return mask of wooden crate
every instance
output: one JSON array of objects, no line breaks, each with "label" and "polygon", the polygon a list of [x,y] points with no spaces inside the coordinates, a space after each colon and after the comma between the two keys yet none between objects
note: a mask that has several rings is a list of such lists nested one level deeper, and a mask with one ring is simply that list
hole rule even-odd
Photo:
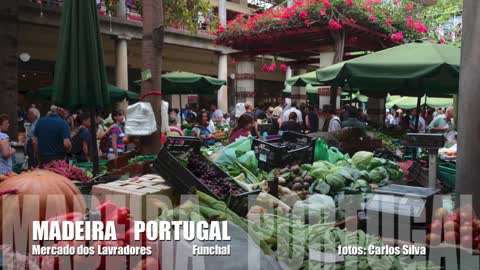
[{"label": "wooden crate", "polygon": [[[176,205],[178,202],[178,197],[172,188],[166,183],[164,179],[156,175],[143,175],[145,176],[136,177],[125,180],[121,180],[104,184],[95,185],[92,189],[91,195],[96,197],[99,201],[101,203],[106,200],[110,200],[118,206],[128,206],[132,212],[132,215],[138,220],[149,220],[154,219],[158,216],[160,212],[154,213],[151,212],[147,213],[147,209],[158,208],[158,205],[163,204],[167,206]],[[148,195],[159,195],[164,196],[162,200],[154,199],[152,201],[153,196]]]}]

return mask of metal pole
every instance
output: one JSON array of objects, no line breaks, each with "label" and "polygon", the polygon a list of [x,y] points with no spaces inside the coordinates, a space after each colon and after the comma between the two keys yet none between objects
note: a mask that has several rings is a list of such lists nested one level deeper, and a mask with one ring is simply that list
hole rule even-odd
[{"label": "metal pole", "polygon": [[438,149],[433,149],[435,150],[430,149],[429,152],[429,163],[428,182],[428,187],[432,189],[435,189],[436,187],[437,173],[437,161]]},{"label": "metal pole", "polygon": [[96,130],[97,126],[96,121],[96,113],[95,109],[91,109],[90,112],[91,121],[91,125],[90,129],[92,140],[92,153],[89,153],[91,156],[93,164],[93,175],[94,177],[98,175],[99,173],[99,161],[98,152],[97,141]]},{"label": "metal pole", "polygon": [[418,134],[418,128],[419,120],[421,105],[421,98],[423,97],[418,97],[417,100],[416,117],[415,115],[416,119],[415,120],[415,130]]}]

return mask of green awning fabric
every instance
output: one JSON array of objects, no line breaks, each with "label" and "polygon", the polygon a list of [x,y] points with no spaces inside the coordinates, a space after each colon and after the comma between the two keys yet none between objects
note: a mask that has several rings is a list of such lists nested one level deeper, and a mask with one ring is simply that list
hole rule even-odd
[{"label": "green awning fabric", "polygon": [[362,89],[363,94],[386,92],[414,96],[426,94],[430,96],[439,97],[457,93],[459,85],[460,56],[461,52],[460,48],[442,44],[416,42],[395,47],[326,67],[316,71],[317,80],[322,83],[343,85],[348,82],[353,88]]},{"label": "green awning fabric", "polygon": [[[224,85],[226,84],[226,81],[215,78],[208,76],[187,72],[182,72],[173,72],[162,75],[162,93],[167,95],[180,94],[182,95],[185,94],[212,95]],[[141,81],[137,81],[134,83],[136,87],[140,87]]]},{"label": "green awning fabric", "polygon": [[[386,108],[391,109],[389,108],[397,107],[403,109],[413,109],[417,107],[417,103],[418,99],[417,97],[402,97],[395,99],[387,103],[386,104]],[[421,106],[425,106],[425,98],[426,100],[426,104],[428,107],[435,108],[444,108],[453,105],[455,99],[451,98],[439,98],[427,97],[423,96],[421,102]]]},{"label": "green awning fabric", "polygon": [[344,101],[348,101],[353,100],[355,102],[359,102],[364,103],[368,102],[369,99],[368,96],[363,95],[358,92],[351,95],[353,96],[350,99],[350,94],[346,92],[343,92],[342,91],[342,96],[345,93],[347,94],[343,96],[345,97],[340,100]]},{"label": "green awning fabric", "polygon": [[[309,85],[304,86],[306,87],[306,93],[309,94],[313,94],[318,95],[318,87],[320,86],[314,86],[309,84]],[[286,88],[281,91],[285,94],[291,94],[291,88]]]},{"label": "green awning fabric", "polygon": [[317,81],[316,75],[316,71],[314,71],[312,72],[306,73],[301,75],[295,76],[288,79],[286,81],[287,84],[293,86],[305,86],[310,84],[311,85],[323,85]]},{"label": "green awning fabric", "polygon": [[[131,91],[125,90],[109,84],[106,85],[108,90],[111,103],[120,102],[126,99],[135,101],[139,99],[139,94]],[[30,98],[42,100],[51,100],[54,86],[50,84],[50,86],[45,87],[34,90],[29,91],[26,95]]]},{"label": "green awning fabric", "polygon": [[64,0],[63,5],[55,67],[55,73],[53,86],[52,103],[69,109],[88,108],[92,109],[97,108],[103,108],[111,104],[107,83],[106,73],[104,62],[103,49],[98,21],[96,1],[92,0]]}]

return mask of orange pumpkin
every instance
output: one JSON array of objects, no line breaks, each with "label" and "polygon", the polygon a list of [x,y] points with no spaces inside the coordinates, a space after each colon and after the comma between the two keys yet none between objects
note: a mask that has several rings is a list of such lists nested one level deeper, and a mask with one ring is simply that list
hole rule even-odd
[{"label": "orange pumpkin", "polygon": [[[38,170],[11,177],[0,183],[0,193],[8,192],[0,196],[0,227],[4,233],[5,244],[9,244],[13,230],[19,224],[26,228],[26,223],[30,226],[29,230],[31,231],[32,221],[44,221],[51,217],[60,215],[75,211],[85,213],[85,202],[81,193],[75,185],[67,178],[55,173],[44,170]],[[9,233],[9,237],[5,239],[5,232]],[[3,237],[0,233],[0,241]],[[19,236],[15,234],[16,239]]]}]

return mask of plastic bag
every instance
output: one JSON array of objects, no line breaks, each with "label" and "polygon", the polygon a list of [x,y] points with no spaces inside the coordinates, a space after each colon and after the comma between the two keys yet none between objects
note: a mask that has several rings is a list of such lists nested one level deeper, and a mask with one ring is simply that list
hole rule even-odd
[{"label": "plastic bag", "polygon": [[239,160],[237,158],[252,150],[253,139],[250,137],[247,138],[240,138],[240,139],[224,148],[223,152],[218,155],[213,161],[215,164],[220,165],[230,165]]},{"label": "plastic bag", "polygon": [[165,101],[162,100],[161,111],[161,126],[160,131],[161,129],[161,133],[167,133],[170,131],[169,126],[169,116],[168,112],[169,108],[169,103]]},{"label": "plastic bag", "polygon": [[326,142],[320,139],[317,139],[315,144],[314,157],[314,161],[328,161],[329,159],[328,146]]},{"label": "plastic bag", "polygon": [[238,158],[239,163],[241,164],[251,172],[257,172],[258,168],[258,161],[256,157],[255,152],[252,150],[250,150],[243,155]]},{"label": "plastic bag", "polygon": [[341,153],[339,149],[335,147],[331,147],[328,151],[328,161],[333,164],[334,164],[340,160],[344,160],[345,158],[343,154]]},{"label": "plastic bag", "polygon": [[125,126],[125,134],[128,136],[147,136],[152,134],[157,130],[157,126],[155,116],[152,108],[150,103],[146,102],[138,102],[127,107],[127,114]]}]

